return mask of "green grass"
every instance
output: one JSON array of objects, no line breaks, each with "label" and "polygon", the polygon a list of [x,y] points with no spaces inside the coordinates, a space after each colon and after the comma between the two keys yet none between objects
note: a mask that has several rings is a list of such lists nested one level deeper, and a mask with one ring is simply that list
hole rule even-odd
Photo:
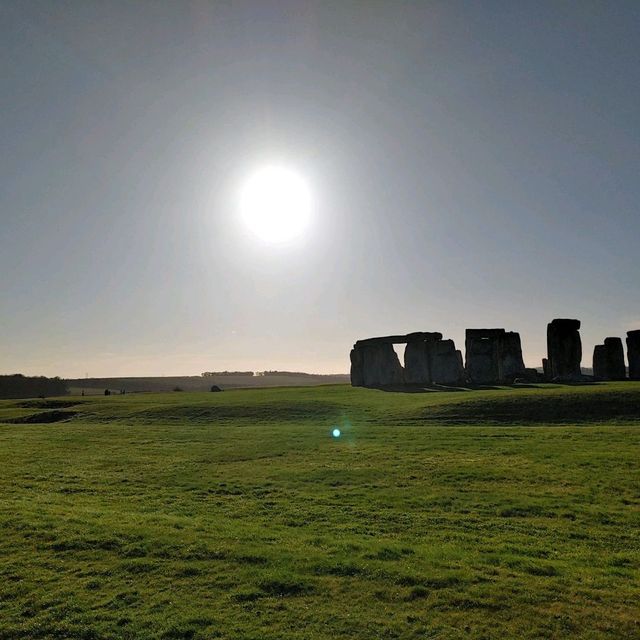
[{"label": "green grass", "polygon": [[[0,638],[223,638],[265,640],[436,638],[640,638],[640,383],[627,383],[436,393],[390,393],[339,386],[233,391],[215,394],[169,393],[0,403]],[[329,434],[335,425],[343,431],[339,440]]]}]

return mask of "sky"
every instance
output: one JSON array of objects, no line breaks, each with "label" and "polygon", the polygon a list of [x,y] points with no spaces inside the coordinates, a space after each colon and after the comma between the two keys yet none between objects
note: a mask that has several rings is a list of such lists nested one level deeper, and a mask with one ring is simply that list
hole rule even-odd
[{"label": "sky", "polygon": [[[640,326],[640,2],[399,1],[184,1],[0,0],[0,372],[63,376],[196,375],[203,371],[284,369],[326,373],[348,373],[350,347],[356,339],[417,331],[439,331],[464,348],[464,328],[500,327],[521,332],[525,364],[538,367],[546,351],[546,324],[556,316],[581,319],[585,366],[590,366],[593,345]],[[263,242],[243,226],[239,209],[241,187],[253,172],[270,165],[285,166],[306,180],[312,203],[311,225],[294,243],[276,245]]]}]

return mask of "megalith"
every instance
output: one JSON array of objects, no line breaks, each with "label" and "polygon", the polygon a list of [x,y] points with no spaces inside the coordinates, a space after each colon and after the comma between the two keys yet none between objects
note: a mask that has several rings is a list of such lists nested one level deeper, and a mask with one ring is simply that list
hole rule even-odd
[{"label": "megalith", "polygon": [[581,323],[575,319],[554,319],[547,327],[547,344],[550,379],[564,379],[568,380],[580,378],[581,374],[580,366],[582,355],[582,346],[579,331]]},{"label": "megalith", "polygon": [[431,370],[429,352],[428,347],[426,342],[408,342],[405,348],[404,359],[405,382],[409,384],[431,384]]},{"label": "megalith", "polygon": [[376,387],[396,385],[404,383],[404,372],[392,344],[400,341],[404,342],[404,337],[394,336],[389,337],[375,338],[357,341],[351,353],[351,382],[353,386],[365,386]]},{"label": "megalith", "polygon": [[350,353],[351,368],[350,373],[351,385],[355,387],[364,386],[364,349],[354,346]]},{"label": "megalith", "polygon": [[627,353],[629,369],[629,378],[633,380],[640,380],[640,330],[627,331],[626,345],[627,343]]},{"label": "megalith", "polygon": [[515,379],[524,375],[526,371],[522,353],[522,349],[520,336],[518,332],[505,332],[502,338],[503,342],[502,346],[501,363],[501,380],[505,382],[512,383]]},{"label": "megalith", "polygon": [[385,342],[365,346],[363,355],[364,369],[364,382],[365,386],[384,386],[400,384],[404,382],[403,370],[396,353],[393,347],[393,343],[386,343]]},{"label": "megalith", "polygon": [[600,379],[606,379],[608,378],[607,374],[606,349],[603,344],[594,346],[592,369],[594,377]]},{"label": "megalith", "polygon": [[461,352],[455,349],[455,345],[454,341],[449,339],[436,341],[431,346],[432,357],[431,358],[431,374],[433,383],[437,384],[446,385],[459,384],[464,382],[464,371]]},{"label": "megalith", "polygon": [[503,329],[467,329],[465,338],[466,356],[466,374],[470,381],[477,384],[512,383],[515,378],[522,376],[525,369],[522,354],[520,335],[516,332],[507,332]]},{"label": "megalith", "polygon": [[[404,379],[407,384],[418,384],[427,385],[432,384],[433,380],[431,371],[432,367],[432,358],[433,344],[442,339],[442,333],[432,333],[410,334],[407,337],[407,342],[404,354]],[[412,339],[415,335],[417,339]]]},{"label": "megalith", "polygon": [[604,342],[604,345],[607,351],[607,362],[609,373],[609,377],[613,380],[622,380],[626,379],[626,370],[624,358],[624,350],[621,338],[617,337],[607,337]]},{"label": "megalith", "polygon": [[[442,334],[437,332],[416,332],[410,334],[371,338],[357,341],[350,354],[351,366],[351,386],[377,387],[394,386],[405,384],[429,385],[434,383],[441,384],[457,384],[464,381],[464,371],[461,352],[455,349],[453,340],[442,340]],[[400,363],[393,346],[395,344],[406,344],[404,355],[404,369]]]},{"label": "megalith", "polygon": [[621,338],[609,337],[604,340],[604,344],[598,345],[594,348],[593,361],[593,373],[596,378],[607,380],[624,380],[626,377],[626,372],[624,360],[624,352]]},{"label": "megalith", "polygon": [[502,337],[505,333],[504,329],[467,329],[465,335],[466,365],[466,374],[470,381],[477,384],[488,384],[497,382],[501,379],[500,370],[501,350],[500,345]]}]

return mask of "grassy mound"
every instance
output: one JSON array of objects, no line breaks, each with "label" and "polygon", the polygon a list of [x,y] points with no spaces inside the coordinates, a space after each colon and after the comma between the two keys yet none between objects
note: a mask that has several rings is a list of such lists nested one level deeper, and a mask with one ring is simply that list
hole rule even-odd
[{"label": "grassy mound", "polygon": [[363,424],[386,426],[395,425],[525,425],[631,423],[640,422],[640,383],[622,382],[570,386],[548,385],[506,387],[489,390],[430,391],[401,393],[349,388],[343,385],[328,385],[316,388],[276,388],[232,391],[219,394],[195,393],[136,394],[124,396],[74,398],[0,402],[0,421],[11,422],[17,414],[22,422],[56,422],[48,414],[67,412],[79,422],[99,422],[137,424],[249,424],[255,426],[264,424],[291,423],[328,424],[348,418]]}]

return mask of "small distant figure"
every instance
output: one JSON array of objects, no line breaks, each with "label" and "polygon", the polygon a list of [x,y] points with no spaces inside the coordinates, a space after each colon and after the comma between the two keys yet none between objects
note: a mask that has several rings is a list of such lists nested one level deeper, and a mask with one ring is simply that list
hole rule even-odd
[{"label": "small distant figure", "polygon": [[85,393],[84,389],[82,389],[81,394],[82,397],[84,397]]},{"label": "small distant figure", "polygon": [[111,391],[109,389],[105,389],[104,394],[105,396],[109,396],[111,395]]},{"label": "small distant figure", "polygon": [[120,393],[121,395],[125,395],[126,391],[125,389],[121,389]]},{"label": "small distant figure", "polygon": [[213,392],[220,392],[223,390],[217,385],[212,385],[210,391]]}]

